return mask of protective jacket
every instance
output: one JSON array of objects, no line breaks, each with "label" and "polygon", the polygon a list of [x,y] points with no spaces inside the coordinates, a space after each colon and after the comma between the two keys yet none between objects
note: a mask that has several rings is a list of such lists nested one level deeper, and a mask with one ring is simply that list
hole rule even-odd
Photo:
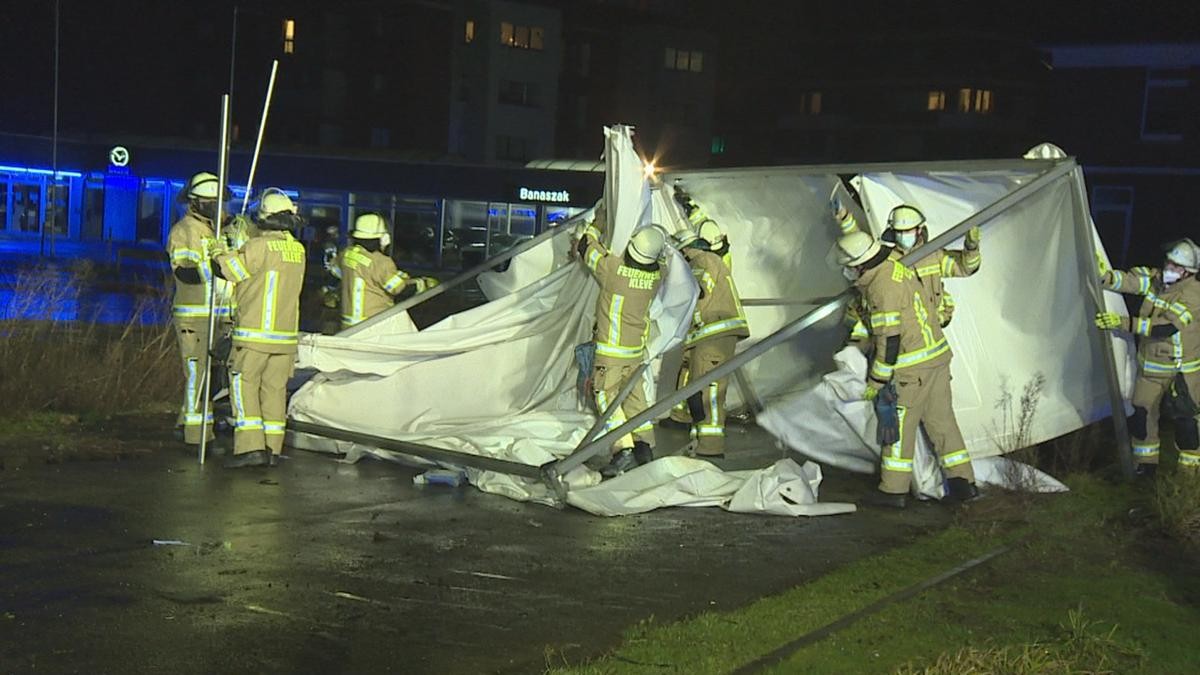
[{"label": "protective jacket", "polygon": [[[1131,323],[1131,332],[1139,335],[1138,358],[1143,372],[1148,375],[1167,375],[1181,372],[1187,374],[1200,372],[1200,323],[1195,322],[1195,312],[1200,311],[1200,280],[1193,276],[1164,287],[1160,269],[1142,267],[1127,271],[1111,270],[1103,276],[1103,284],[1108,289],[1125,294],[1140,295],[1144,298],[1138,313]],[[1176,330],[1167,337],[1154,337],[1155,326],[1173,326]]]},{"label": "protective jacket", "polygon": [[581,257],[601,287],[596,306],[594,336],[597,356],[641,360],[644,356],[650,327],[649,308],[663,280],[663,272],[658,263],[640,264],[625,260],[623,256],[609,252],[601,242],[601,224],[598,220],[586,228],[579,245]]},{"label": "protective jacket", "polygon": [[304,281],[306,252],[303,246],[287,231],[267,230],[249,240],[241,251],[219,255],[216,259],[224,277],[234,283],[237,306],[233,336],[234,344],[256,351],[279,354],[296,353],[298,346],[299,300]]},{"label": "protective jacket", "polygon": [[732,275],[728,267],[719,255],[699,248],[688,248],[683,251],[700,288],[699,297],[693,315],[692,327],[686,338],[686,345],[690,346],[715,336],[730,335],[741,339],[749,336],[749,328]]},{"label": "protective jacket", "polygon": [[418,293],[423,292],[426,285],[424,279],[415,279],[405,272],[397,268],[393,260],[387,255],[379,251],[369,251],[356,243],[341,252],[336,266],[340,271],[341,285],[342,327],[346,328],[357,324],[393,306],[395,297],[410,285],[415,287]]},{"label": "protective jacket", "polygon": [[[925,368],[948,364],[951,357],[951,350],[933,311],[931,299],[913,271],[901,263],[899,253],[894,251],[883,262],[863,272],[856,282],[868,312],[869,329],[874,341],[874,358],[869,375],[872,386],[880,387],[890,381],[897,370]],[[888,338],[898,338],[899,347],[894,363],[890,362],[887,348]]]},{"label": "protective jacket", "polygon": [[[188,209],[184,216],[171,227],[167,240],[167,251],[173,272],[181,268],[197,269],[202,283],[187,283],[174,277],[173,314],[176,320],[205,319],[209,317],[208,305],[214,281],[210,263],[214,248],[215,234],[211,221]],[[231,299],[229,293],[218,293],[215,313],[221,317],[229,317],[231,313]]]}]

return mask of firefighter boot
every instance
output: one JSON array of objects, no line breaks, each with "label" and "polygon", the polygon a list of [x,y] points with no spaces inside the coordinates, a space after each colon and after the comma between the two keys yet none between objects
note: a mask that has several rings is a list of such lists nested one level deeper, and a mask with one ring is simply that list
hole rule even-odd
[{"label": "firefighter boot", "polygon": [[600,472],[603,478],[612,478],[622,474],[638,466],[638,462],[634,455],[633,450],[627,448],[621,450],[615,454],[609,464],[602,468]]}]

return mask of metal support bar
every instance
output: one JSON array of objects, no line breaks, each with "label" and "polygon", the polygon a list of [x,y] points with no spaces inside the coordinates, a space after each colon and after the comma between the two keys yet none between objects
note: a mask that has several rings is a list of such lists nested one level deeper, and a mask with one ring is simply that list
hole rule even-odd
[{"label": "metal support bar", "polygon": [[671,173],[668,177],[685,176],[700,178],[709,176],[749,177],[787,173],[803,175],[857,174],[876,173],[992,171],[1040,169],[1044,171],[1053,168],[1060,160],[995,159],[991,160],[952,160],[929,162],[895,162],[851,164],[801,165],[770,167],[725,168],[686,170]]},{"label": "metal support bar", "polygon": [[[1094,248],[1090,214],[1087,208],[1086,190],[1082,169],[1076,166],[1072,176],[1078,260],[1089,307],[1089,315],[1107,310],[1100,282],[1100,274]],[[1119,462],[1126,479],[1131,479],[1135,473],[1130,436],[1125,415],[1124,398],[1121,392],[1115,357],[1112,350],[1111,338],[1106,332],[1093,325],[1089,332],[1092,342],[1101,354],[1108,384],[1113,425]]]},{"label": "metal support bar", "polygon": [[832,300],[836,296],[825,296],[825,297],[805,299],[775,298],[747,298],[739,300],[744,307],[759,306],[767,307],[782,306],[787,306],[808,305],[815,306],[824,304]]},{"label": "metal support bar", "polygon": [[574,229],[575,221],[588,212],[584,212],[556,227],[551,228],[492,258],[463,272],[449,280],[403,301],[384,311],[338,333],[342,337],[350,337],[367,328],[392,316],[440,295],[513,258],[548,240]]},{"label": "metal support bar", "polygon": [[288,430],[338,440],[353,442],[445,463],[472,467],[535,479],[542,479],[544,470],[538,466],[478,455],[471,454],[347,430],[309,422],[290,420],[287,423]]},{"label": "metal support bar", "polygon": [[575,458],[586,446],[588,449],[587,454],[577,461],[573,461],[566,469],[552,461],[543,467],[549,476],[549,470],[554,470],[554,474],[561,483],[561,475],[604,451],[608,446],[593,446],[590,442],[618,408],[631,393],[649,364],[643,361],[619,392],[617,396],[607,409],[600,414],[596,421],[581,440],[578,446],[566,459]]},{"label": "metal support bar", "polygon": [[[772,348],[808,329],[846,304],[852,292],[848,289],[828,303],[814,309],[755,344],[733,358],[656,403],[569,457],[556,461],[559,473],[565,473],[583,462],[578,458],[597,447],[601,447],[666,412],[679,402],[700,391],[713,381],[724,378]],[[971,227],[985,223],[1014,205],[1066,175],[1078,166],[1072,158],[1055,162],[1045,162],[1050,168],[1028,183],[1014,190],[951,228],[931,241],[906,255],[901,261],[906,265],[910,265],[964,235]]]},{"label": "metal support bar", "polygon": [[[197,449],[199,462],[202,467],[205,462],[207,450],[208,417],[212,409],[210,398],[211,390],[212,353],[216,327],[216,303],[217,283],[215,277],[211,281],[207,301],[208,325],[201,381],[202,408],[201,415],[200,442]],[[230,122],[230,94],[224,94],[221,99],[221,108],[218,159],[218,186],[215,213],[215,240],[220,241],[225,203],[225,191],[228,185],[229,132]],[[201,266],[210,264],[207,254],[200,262]]]}]

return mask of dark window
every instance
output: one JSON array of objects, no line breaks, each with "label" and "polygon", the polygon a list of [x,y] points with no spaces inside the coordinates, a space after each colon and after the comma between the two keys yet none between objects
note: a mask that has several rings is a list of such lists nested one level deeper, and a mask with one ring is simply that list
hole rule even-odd
[{"label": "dark window", "polygon": [[500,103],[528,107],[538,107],[537,84],[504,80],[500,85],[498,99]]},{"label": "dark window", "polygon": [[698,73],[702,72],[704,64],[702,52],[685,50],[669,47],[664,48],[664,67],[669,70],[686,71]]},{"label": "dark window", "polygon": [[529,155],[529,149],[527,139],[502,135],[496,136],[496,153],[497,159],[519,161],[528,161]]},{"label": "dark window", "polygon": [[1142,129],[1143,140],[1162,141],[1181,141],[1188,113],[1188,104],[1189,81],[1187,72],[1180,70],[1152,70],[1147,72]]}]

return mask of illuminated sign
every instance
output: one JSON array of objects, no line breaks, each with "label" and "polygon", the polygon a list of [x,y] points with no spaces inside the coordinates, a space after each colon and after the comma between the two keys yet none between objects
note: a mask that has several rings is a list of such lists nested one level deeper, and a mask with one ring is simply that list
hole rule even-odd
[{"label": "illuminated sign", "polygon": [[120,146],[114,146],[109,152],[109,160],[112,166],[119,167],[125,167],[128,165],[130,158],[130,154],[127,148]]},{"label": "illuminated sign", "polygon": [[570,193],[566,190],[538,190],[521,187],[518,192],[519,199],[522,201],[530,201],[556,203],[570,203]]}]

